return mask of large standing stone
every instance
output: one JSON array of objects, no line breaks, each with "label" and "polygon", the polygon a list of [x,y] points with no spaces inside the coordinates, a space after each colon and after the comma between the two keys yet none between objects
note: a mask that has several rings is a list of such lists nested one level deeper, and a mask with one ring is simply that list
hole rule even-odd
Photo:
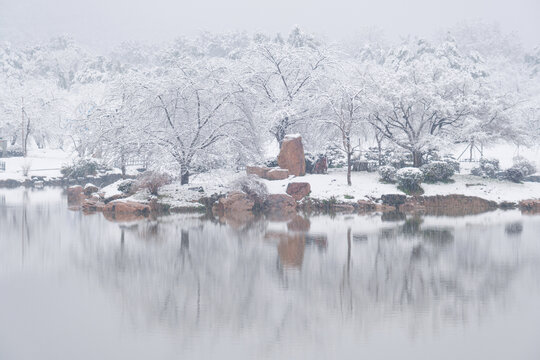
[{"label": "large standing stone", "polygon": [[286,193],[290,195],[297,201],[299,201],[309,194],[311,190],[310,184],[306,182],[292,182],[294,183],[289,183],[286,190]]},{"label": "large standing stone", "polygon": [[288,169],[290,174],[297,176],[301,176],[305,175],[306,169],[305,157],[303,148],[302,139],[300,135],[286,135],[284,140],[283,140],[278,158],[278,166],[284,169]]}]

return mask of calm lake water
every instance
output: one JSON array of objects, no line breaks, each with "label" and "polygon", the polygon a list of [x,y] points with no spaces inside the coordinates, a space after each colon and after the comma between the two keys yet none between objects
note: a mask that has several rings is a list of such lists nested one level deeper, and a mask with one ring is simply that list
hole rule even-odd
[{"label": "calm lake water", "polygon": [[540,216],[522,215],[517,211],[495,212],[458,218],[442,217],[391,217],[350,215],[299,217],[288,220],[243,217],[219,221],[199,215],[174,215],[127,224],[110,222],[100,214],[86,215],[69,209],[60,189],[16,189],[0,191],[0,360],[51,359],[279,359],[540,359]]}]

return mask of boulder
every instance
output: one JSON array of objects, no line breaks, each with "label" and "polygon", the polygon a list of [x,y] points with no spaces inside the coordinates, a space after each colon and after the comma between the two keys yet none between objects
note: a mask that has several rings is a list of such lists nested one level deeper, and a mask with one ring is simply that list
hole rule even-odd
[{"label": "boulder", "polygon": [[84,186],[84,191],[83,189],[84,194],[88,196],[98,191],[99,189],[98,187],[90,183],[89,183]]},{"label": "boulder", "polygon": [[373,203],[373,202],[365,200],[358,200],[357,203],[357,210],[361,212],[371,212],[376,210],[376,204]]},{"label": "boulder", "polygon": [[83,193],[83,187],[79,185],[75,185],[67,188],[67,193],[68,197],[77,197]]},{"label": "boulder", "polygon": [[532,214],[540,213],[540,199],[531,199],[527,200],[524,200],[519,202],[519,207],[522,212],[529,213],[534,213]]},{"label": "boulder", "polygon": [[254,208],[255,203],[246,193],[238,191],[229,192],[226,197],[220,198],[213,208],[213,212],[241,212],[250,211]]},{"label": "boulder", "polygon": [[404,204],[406,200],[406,195],[398,194],[386,194],[381,196],[382,204],[387,205],[398,207],[400,205]]},{"label": "boulder", "polygon": [[130,201],[113,201],[106,204],[103,208],[103,212],[113,212],[117,214],[127,214],[144,215],[148,215],[150,212],[150,206],[146,204]]},{"label": "boulder", "polygon": [[292,182],[294,183],[289,183],[286,190],[286,193],[290,195],[297,201],[299,201],[305,197],[311,192],[311,188],[309,183],[305,182]]},{"label": "boulder", "polygon": [[88,212],[103,211],[105,204],[94,197],[89,199],[85,199],[81,207],[83,211]]},{"label": "boulder", "polygon": [[278,156],[278,163],[279,167],[289,170],[289,173],[296,176],[301,176],[305,175],[306,169],[305,157],[303,148],[302,139],[300,135],[286,135],[281,145],[280,152]]},{"label": "boulder", "polygon": [[288,178],[289,174],[289,171],[285,169],[275,168],[273,168],[268,171],[265,178],[269,180],[282,180]]},{"label": "boulder", "polygon": [[271,168],[264,166],[247,166],[246,169],[246,173],[249,175],[256,175],[260,177],[261,178],[266,178],[266,174],[271,170]]},{"label": "boulder", "polygon": [[292,196],[284,194],[269,194],[264,204],[265,209],[271,212],[277,212],[286,213],[295,212],[297,204],[295,200]]}]

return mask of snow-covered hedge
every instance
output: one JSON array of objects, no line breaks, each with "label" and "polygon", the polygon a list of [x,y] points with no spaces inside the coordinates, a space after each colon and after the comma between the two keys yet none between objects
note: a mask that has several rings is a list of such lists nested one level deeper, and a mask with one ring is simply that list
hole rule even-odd
[{"label": "snow-covered hedge", "polygon": [[400,169],[396,172],[396,176],[399,187],[404,190],[411,191],[420,189],[420,185],[424,179],[424,174],[420,169],[412,167],[407,167]]},{"label": "snow-covered hedge", "polygon": [[502,173],[502,178],[503,178],[510,181],[518,183],[522,181],[525,176],[521,168],[514,166],[504,171],[503,175]]},{"label": "snow-covered hedge", "polygon": [[438,181],[446,182],[454,175],[455,169],[453,165],[447,162],[443,161],[435,161],[428,164],[423,165],[420,169],[424,175],[424,180],[427,182],[440,182]]},{"label": "snow-covered hedge", "polygon": [[382,181],[387,182],[395,182],[396,180],[396,175],[397,169],[392,166],[386,165],[378,168],[378,172]]},{"label": "snow-covered hedge", "polygon": [[533,174],[537,172],[537,169],[535,165],[531,162],[525,159],[520,157],[520,158],[515,159],[514,163],[512,167],[513,168],[518,169],[522,172],[524,176],[528,176]]},{"label": "snow-covered hedge", "polygon": [[74,179],[88,176],[96,174],[99,167],[99,165],[95,160],[87,159],[81,159],[77,161],[70,165],[66,165],[61,168],[61,172],[64,177]]},{"label": "snow-covered hedge", "polygon": [[482,158],[480,161],[480,166],[472,169],[471,172],[472,175],[486,177],[491,178],[495,178],[500,170],[499,160],[495,159],[490,159]]}]

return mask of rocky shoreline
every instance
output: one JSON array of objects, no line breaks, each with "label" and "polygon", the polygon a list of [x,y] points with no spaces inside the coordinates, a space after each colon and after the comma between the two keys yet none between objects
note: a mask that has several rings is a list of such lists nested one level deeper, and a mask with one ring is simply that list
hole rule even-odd
[{"label": "rocky shoreline", "polygon": [[[96,185],[88,184],[84,187],[78,185],[67,188],[68,203],[71,208],[80,210],[86,213],[102,212],[107,219],[114,221],[131,221],[169,213],[201,212],[215,216],[236,219],[251,218],[260,214],[281,218],[289,218],[300,213],[310,214],[331,213],[354,213],[358,214],[381,213],[385,216],[414,214],[419,215],[448,216],[453,217],[478,214],[499,209],[518,209],[527,214],[540,214],[540,199],[524,200],[516,203],[510,202],[496,202],[473,196],[467,196],[458,194],[429,196],[409,196],[401,194],[387,194],[378,199],[351,201],[345,202],[332,199],[320,199],[312,198],[308,195],[300,197],[295,192],[296,198],[289,194],[270,194],[262,198],[240,191],[231,191],[226,194],[203,195],[191,206],[172,207],[154,196],[146,200],[135,199],[127,194],[117,194],[107,197]],[[302,189],[306,190],[304,186],[294,186],[295,189]]]}]

